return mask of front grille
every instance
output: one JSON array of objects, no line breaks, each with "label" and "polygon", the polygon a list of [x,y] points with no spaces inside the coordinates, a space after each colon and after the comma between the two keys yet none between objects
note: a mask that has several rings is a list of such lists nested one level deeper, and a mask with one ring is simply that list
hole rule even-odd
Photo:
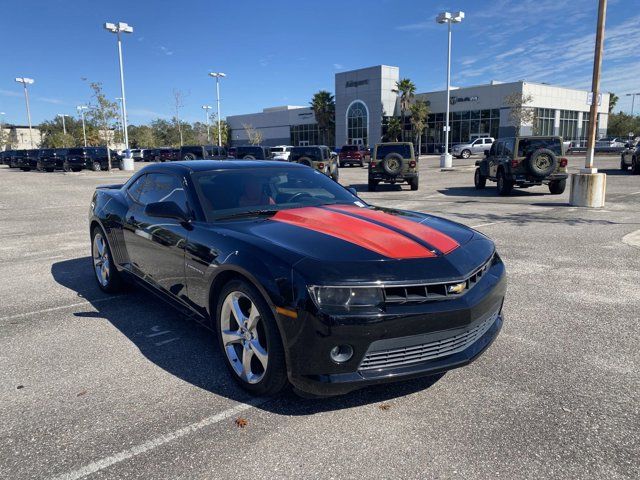
[{"label": "front grille", "polygon": [[[428,301],[459,297],[475,286],[484,275],[490,267],[494,257],[493,257],[463,280],[455,282],[447,282],[431,284],[423,284],[404,286],[387,286],[384,288],[385,304],[408,304],[423,303]],[[462,289],[455,291],[451,291],[455,286]]]},{"label": "front grille", "polygon": [[368,351],[361,363],[359,369],[361,371],[399,367],[436,359],[455,354],[464,350],[481,338],[493,324],[498,316],[498,310],[476,326],[460,334],[435,341],[421,344],[389,349]]}]

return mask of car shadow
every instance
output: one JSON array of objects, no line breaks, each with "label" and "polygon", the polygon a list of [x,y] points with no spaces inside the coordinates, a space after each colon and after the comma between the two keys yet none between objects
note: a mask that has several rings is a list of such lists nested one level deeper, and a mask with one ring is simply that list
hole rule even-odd
[{"label": "car shadow", "polygon": [[598,172],[613,176],[625,176],[632,175],[630,169],[625,171],[622,170],[618,168],[619,169],[598,169]]},{"label": "car shadow", "polygon": [[547,196],[551,194],[547,191],[531,191],[527,189],[518,188],[514,188],[508,196],[502,197],[497,192],[496,187],[488,184],[486,188],[478,190],[474,186],[456,187],[449,187],[437,190],[440,193],[447,196],[466,197],[501,197],[501,198],[516,197]]},{"label": "car shadow", "polygon": [[[403,190],[403,185],[405,186],[408,191],[409,187],[407,184],[401,184],[398,183],[394,184],[390,184],[382,183],[378,184],[374,193],[377,192],[394,191],[394,192]],[[359,192],[370,191],[367,184],[351,184],[346,188],[355,188]]]},{"label": "car shadow", "polygon": [[[75,317],[104,319],[108,321],[132,342],[147,359],[170,374],[201,389],[241,402],[246,402],[251,396],[236,385],[226,367],[214,333],[183,315],[154,295],[141,288],[132,287],[127,293],[112,295],[105,294],[98,287],[93,277],[91,257],[87,256],[53,263],[50,272],[57,283],[77,293],[78,297],[85,299],[92,308],[74,313]],[[289,390],[273,399],[261,404],[258,408],[282,415],[305,415],[384,402],[429,388],[441,378],[441,375],[370,387],[337,397],[304,399]]]}]

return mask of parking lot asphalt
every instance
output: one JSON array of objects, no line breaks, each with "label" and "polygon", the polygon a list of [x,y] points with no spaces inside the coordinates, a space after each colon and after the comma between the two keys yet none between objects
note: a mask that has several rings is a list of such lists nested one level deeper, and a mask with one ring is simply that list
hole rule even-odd
[{"label": "parking lot asphalt", "polygon": [[[341,168],[341,184],[355,186],[364,200],[374,204],[434,213],[473,227],[494,239],[507,267],[509,282],[503,331],[488,351],[473,364],[438,377],[370,388],[340,397],[304,401],[291,392],[272,399],[253,399],[236,387],[225,369],[213,335],[141,290],[110,297],[97,288],[90,265],[87,214],[92,191],[97,184],[123,182],[128,172],[37,173],[0,168],[0,478],[309,478],[640,478],[640,354],[640,244],[640,177],[619,171],[616,157],[597,157],[596,164],[607,176],[607,205],[601,210],[568,207],[569,188],[563,195],[550,195],[546,186],[515,191],[511,197],[498,197],[493,183],[481,192],[473,188],[473,159],[455,161],[456,171],[441,172],[434,157],[421,160],[420,191],[382,184],[376,192],[366,192],[366,169]],[[572,157],[569,170],[576,172],[583,158]]]}]

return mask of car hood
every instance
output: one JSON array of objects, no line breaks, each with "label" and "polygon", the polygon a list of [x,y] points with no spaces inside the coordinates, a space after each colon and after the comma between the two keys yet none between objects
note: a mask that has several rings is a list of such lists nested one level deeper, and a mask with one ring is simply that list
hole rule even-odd
[{"label": "car hood", "polygon": [[333,205],[318,207],[306,207],[279,211],[270,218],[233,220],[217,224],[226,234],[255,245],[272,254],[287,258],[298,272],[309,278],[316,277],[335,282],[371,281],[372,276],[385,281],[414,279],[420,281],[439,277],[448,278],[463,275],[490,257],[494,248],[490,240],[471,229],[460,224],[427,214],[382,208],[363,208],[353,205]]}]

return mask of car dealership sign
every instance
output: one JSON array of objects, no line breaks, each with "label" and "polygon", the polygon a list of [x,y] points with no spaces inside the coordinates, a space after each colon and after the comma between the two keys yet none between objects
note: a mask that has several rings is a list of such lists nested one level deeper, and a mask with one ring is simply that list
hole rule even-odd
[{"label": "car dealership sign", "polygon": [[368,85],[369,82],[368,79],[364,79],[366,80],[352,81],[347,81],[345,87],[346,85],[346,88],[352,87],[356,87],[364,85]]},{"label": "car dealership sign", "polygon": [[479,101],[479,97],[477,96],[467,96],[465,97],[450,97],[450,104],[453,105],[463,102],[475,102]]}]

